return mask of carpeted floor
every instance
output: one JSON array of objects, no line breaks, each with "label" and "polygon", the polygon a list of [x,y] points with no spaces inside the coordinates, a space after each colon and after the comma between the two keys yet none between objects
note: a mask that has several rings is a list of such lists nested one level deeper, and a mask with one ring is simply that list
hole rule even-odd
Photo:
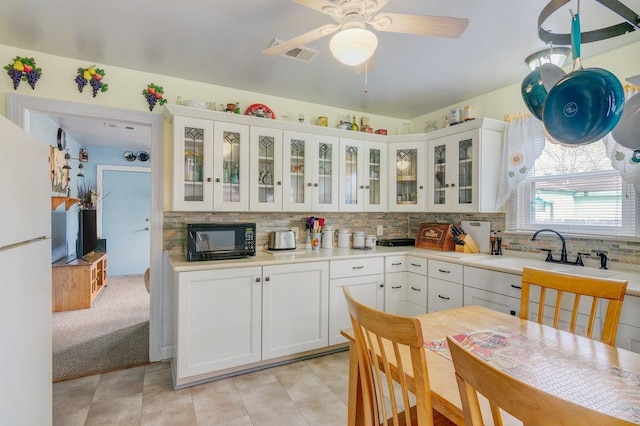
[{"label": "carpeted floor", "polygon": [[107,284],[90,309],[53,313],[53,382],[118,370],[149,362],[149,295],[145,289],[143,275],[109,277]]}]

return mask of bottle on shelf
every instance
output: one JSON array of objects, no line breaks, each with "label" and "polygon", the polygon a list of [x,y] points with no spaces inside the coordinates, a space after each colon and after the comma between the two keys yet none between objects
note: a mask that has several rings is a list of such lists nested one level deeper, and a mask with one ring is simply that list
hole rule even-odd
[{"label": "bottle on shelf", "polygon": [[356,117],[357,116],[353,115],[352,122],[350,129],[352,131],[359,131],[359,127],[356,122]]},{"label": "bottle on shelf", "polygon": [[239,102],[236,102],[235,107],[235,111],[234,109],[235,114],[240,114],[240,109]]}]

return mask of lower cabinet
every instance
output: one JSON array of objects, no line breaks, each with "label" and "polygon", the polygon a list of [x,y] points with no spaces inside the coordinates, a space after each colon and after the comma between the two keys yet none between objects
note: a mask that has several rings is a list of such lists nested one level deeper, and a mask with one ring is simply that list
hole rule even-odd
[{"label": "lower cabinet", "polygon": [[329,273],[328,262],[311,262],[275,266],[235,268],[174,273],[174,343],[173,364],[176,388],[231,371],[235,368],[274,358],[303,352],[328,346],[328,327]]},{"label": "lower cabinet", "polygon": [[343,329],[353,328],[351,322],[342,287],[347,286],[352,296],[361,303],[379,310],[383,310],[385,301],[384,286],[384,259],[380,257],[349,259],[330,261],[330,289],[329,318],[329,345],[342,344],[348,341],[339,333]]},{"label": "lower cabinet", "polygon": [[640,353],[640,297],[626,295],[623,304],[617,336],[616,343],[618,347]]},{"label": "lower cabinet", "polygon": [[390,256],[385,259],[385,312],[387,312],[399,315],[414,316],[427,313],[427,259],[410,256]]},{"label": "lower cabinet", "polygon": [[255,362],[261,361],[261,333],[262,267],[249,267],[243,268],[174,273],[174,360],[173,364],[176,386],[192,381],[192,379],[184,379]]},{"label": "lower cabinet", "polygon": [[428,312],[434,312],[461,307],[463,306],[463,265],[430,259],[428,262]]},{"label": "lower cabinet", "polygon": [[311,262],[263,267],[262,308],[262,359],[265,360],[303,352],[328,346],[329,278],[329,262]]},{"label": "lower cabinet", "polygon": [[519,312],[521,285],[521,276],[517,275],[465,266],[464,269],[464,305],[478,305],[482,306],[511,315],[518,316]]}]

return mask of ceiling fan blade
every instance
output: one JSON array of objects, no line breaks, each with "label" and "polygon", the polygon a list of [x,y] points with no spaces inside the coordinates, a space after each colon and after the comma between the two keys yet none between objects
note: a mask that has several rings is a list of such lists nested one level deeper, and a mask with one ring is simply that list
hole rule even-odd
[{"label": "ceiling fan blade", "polygon": [[277,56],[297,47],[299,47],[314,41],[332,33],[339,29],[341,25],[328,24],[313,30],[271,47],[265,49],[262,53],[268,56]]},{"label": "ceiling fan blade", "polygon": [[334,3],[328,0],[293,0],[297,3],[309,8],[313,9],[322,13],[329,14],[336,13],[340,8]]},{"label": "ceiling fan blade", "polygon": [[421,15],[412,15],[389,13],[381,13],[376,15],[370,23],[374,29],[381,31],[404,33],[420,35],[456,38],[460,36],[465,30],[468,25],[469,20],[465,18],[459,18]]}]

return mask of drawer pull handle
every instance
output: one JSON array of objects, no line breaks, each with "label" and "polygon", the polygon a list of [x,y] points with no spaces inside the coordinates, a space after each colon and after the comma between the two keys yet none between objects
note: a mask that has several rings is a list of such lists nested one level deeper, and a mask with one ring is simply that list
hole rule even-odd
[{"label": "drawer pull handle", "polygon": [[512,284],[511,287],[515,289],[521,290],[522,288],[521,286],[517,286]]},{"label": "drawer pull handle", "polygon": [[402,265],[402,262],[397,262],[399,263],[392,263],[392,266],[398,266]]},{"label": "drawer pull handle", "polygon": [[355,266],[351,268],[354,270],[356,270],[364,268],[364,266]]},{"label": "drawer pull handle", "polygon": [[417,291],[421,291],[421,289],[420,288],[416,288],[412,286],[411,285],[411,289]]},{"label": "drawer pull handle", "polygon": [[438,269],[439,272],[444,273],[450,273],[452,272],[448,270]]},{"label": "drawer pull handle", "polygon": [[255,282],[261,282],[261,280],[259,277],[255,279]]},{"label": "drawer pull handle", "polygon": [[412,264],[410,265],[417,267],[421,267],[421,264],[410,263]]},{"label": "drawer pull handle", "polygon": [[380,284],[379,285],[380,288],[384,288],[384,283],[382,283]]},{"label": "drawer pull handle", "polygon": [[439,298],[446,300],[450,300],[450,297],[446,297],[441,295],[438,295]]},{"label": "drawer pull handle", "polygon": [[399,289],[403,287],[401,286],[393,286],[390,288],[395,289]]},{"label": "drawer pull handle", "polygon": [[270,277],[265,277],[265,281],[268,282],[270,281]]}]

